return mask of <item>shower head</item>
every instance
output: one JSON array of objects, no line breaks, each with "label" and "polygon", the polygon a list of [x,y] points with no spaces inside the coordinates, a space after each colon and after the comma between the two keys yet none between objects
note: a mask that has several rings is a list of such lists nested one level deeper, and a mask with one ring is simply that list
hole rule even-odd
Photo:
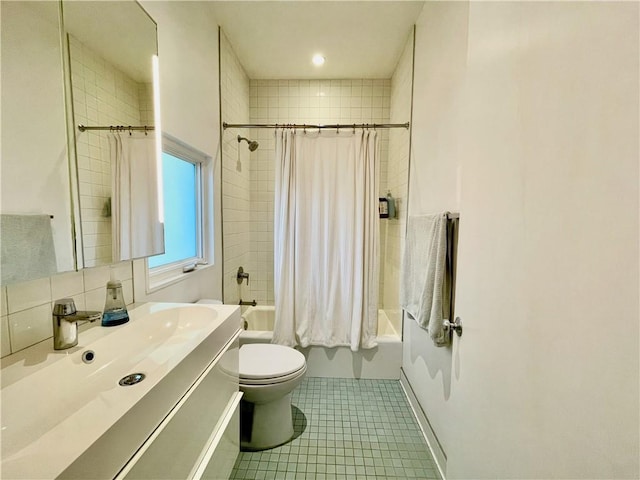
[{"label": "shower head", "polygon": [[260,144],[256,141],[252,141],[246,138],[239,135],[238,135],[237,139],[239,144],[242,140],[247,141],[249,150],[252,152],[256,150]]}]

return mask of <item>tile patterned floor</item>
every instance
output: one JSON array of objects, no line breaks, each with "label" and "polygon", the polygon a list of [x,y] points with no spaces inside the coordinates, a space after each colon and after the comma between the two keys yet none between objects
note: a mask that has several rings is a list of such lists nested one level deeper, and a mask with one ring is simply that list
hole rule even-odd
[{"label": "tile patterned floor", "polygon": [[283,446],[259,452],[241,452],[235,464],[231,479],[263,479],[306,480],[350,479],[440,479],[437,469],[400,385],[396,380],[364,380],[317,378],[307,377],[292,395],[295,435],[294,440]]}]

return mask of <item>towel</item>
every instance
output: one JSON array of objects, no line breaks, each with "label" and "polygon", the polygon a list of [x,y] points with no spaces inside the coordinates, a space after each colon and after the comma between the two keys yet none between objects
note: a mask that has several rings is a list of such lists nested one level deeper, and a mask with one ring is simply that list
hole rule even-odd
[{"label": "towel", "polygon": [[0,219],[0,256],[1,284],[5,285],[50,276],[58,272],[52,232],[51,219],[49,215],[13,215],[1,214]]},{"label": "towel", "polygon": [[164,252],[164,230],[159,218],[158,185],[157,179],[158,173],[155,152],[155,143],[153,135],[130,135],[117,133],[108,135],[112,169],[112,225],[113,239],[112,252],[114,261],[127,260],[160,254]]},{"label": "towel", "polygon": [[422,328],[428,331],[431,338],[437,346],[444,346],[449,344],[449,340],[444,328],[444,311],[449,309],[447,269],[447,213],[431,215],[413,216],[408,217],[406,240],[403,261],[403,269],[401,291],[401,306]]}]

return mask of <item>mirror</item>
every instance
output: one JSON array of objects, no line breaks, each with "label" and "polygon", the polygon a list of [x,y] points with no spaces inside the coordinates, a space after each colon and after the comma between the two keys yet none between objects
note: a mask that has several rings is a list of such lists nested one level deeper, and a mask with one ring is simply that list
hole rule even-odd
[{"label": "mirror", "polygon": [[40,1],[36,2],[0,2],[2,67],[1,72],[1,168],[0,229],[2,285],[26,281],[76,269],[73,239],[73,217],[71,209],[71,188],[67,147],[63,72],[63,59],[60,37],[60,4],[56,2]]},{"label": "mirror", "polygon": [[154,130],[153,57],[158,54],[156,24],[135,1],[63,1],[62,10],[69,51],[72,100],[72,129],[75,140],[75,163],[77,170],[81,241],[81,266],[90,267],[164,253],[163,227],[158,198],[158,177],[161,173]]}]

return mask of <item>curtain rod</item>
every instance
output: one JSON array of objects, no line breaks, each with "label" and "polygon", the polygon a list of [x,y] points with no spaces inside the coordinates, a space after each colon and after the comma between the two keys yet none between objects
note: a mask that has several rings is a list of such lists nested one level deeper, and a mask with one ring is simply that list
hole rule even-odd
[{"label": "curtain rod", "polygon": [[393,124],[389,123],[389,124],[331,124],[326,125],[318,124],[230,124],[226,122],[223,122],[223,129],[232,128],[285,128],[304,129],[308,128],[313,129],[318,129],[365,128],[402,128],[409,129],[409,122]]},{"label": "curtain rod", "polygon": [[103,126],[87,126],[80,124],[77,129],[81,132],[95,130],[118,131],[151,131],[155,130],[155,126],[127,126],[123,125]]}]

